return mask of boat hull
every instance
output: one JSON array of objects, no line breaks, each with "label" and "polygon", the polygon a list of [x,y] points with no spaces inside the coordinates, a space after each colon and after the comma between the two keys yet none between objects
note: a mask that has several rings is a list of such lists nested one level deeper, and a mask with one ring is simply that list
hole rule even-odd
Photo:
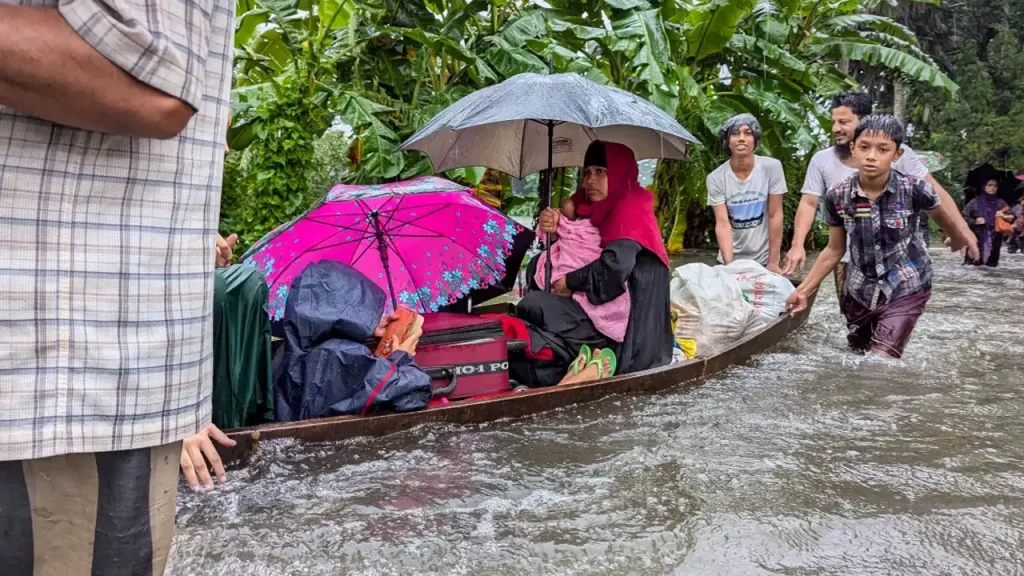
[{"label": "boat hull", "polygon": [[426,424],[438,423],[466,425],[532,415],[566,406],[590,402],[615,394],[648,393],[676,387],[684,389],[701,385],[705,378],[736,364],[740,364],[776,345],[806,322],[817,293],[813,293],[806,309],[795,317],[784,316],[760,332],[744,339],[717,355],[593,382],[523,391],[478,399],[470,399],[407,413],[392,413],[373,416],[339,416],[299,422],[274,423],[227,431],[228,436],[238,443],[233,447],[218,447],[222,459],[229,465],[244,465],[255,452],[262,440],[286,438],[315,442],[338,441],[361,436],[384,436]]}]

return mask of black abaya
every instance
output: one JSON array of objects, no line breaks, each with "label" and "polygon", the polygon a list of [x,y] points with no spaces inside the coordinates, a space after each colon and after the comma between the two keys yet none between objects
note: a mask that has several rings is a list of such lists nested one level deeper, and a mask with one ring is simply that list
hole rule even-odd
[{"label": "black abaya", "polygon": [[[971,260],[970,256],[965,256],[964,264],[979,266],[983,265],[989,267],[998,267],[1003,241],[1003,235],[998,233],[993,232],[991,240],[992,244],[988,260],[984,261],[980,260],[976,261]],[[980,245],[983,237],[984,226],[972,225],[971,228],[977,237]]]},{"label": "black abaya", "polygon": [[528,326],[534,352],[545,346],[552,348],[555,359],[551,361],[535,361],[513,358],[510,364],[514,379],[529,386],[551,386],[561,381],[583,343],[593,348],[609,347],[615,350],[618,360],[618,373],[635,372],[668,364],[672,357],[672,341],[669,296],[669,270],[657,256],[634,241],[624,239],[611,242],[596,261],[566,276],[567,287],[574,292],[583,292],[593,305],[605,304],[618,297],[628,288],[632,300],[628,326],[622,343],[613,342],[598,331],[582,308],[572,299],[541,291],[532,280],[535,276],[535,259],[528,268],[531,290],[519,304],[517,314]]}]

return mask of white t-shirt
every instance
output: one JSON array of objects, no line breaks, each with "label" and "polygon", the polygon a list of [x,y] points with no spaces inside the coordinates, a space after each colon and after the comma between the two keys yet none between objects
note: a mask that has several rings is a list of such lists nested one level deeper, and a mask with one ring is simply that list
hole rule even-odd
[{"label": "white t-shirt", "polygon": [[[801,193],[820,197],[828,190],[857,172],[857,168],[844,165],[835,152],[834,146],[820,151],[813,156],[807,170]],[[907,145],[902,145],[903,154],[897,161],[893,163],[892,168],[902,173],[923,179],[930,173],[921,158]],[[842,258],[842,262],[849,262],[849,252]],[[819,214],[823,209],[823,205],[819,204]]]},{"label": "white t-shirt", "polygon": [[[808,167],[804,183],[801,192],[819,197],[834,186],[857,172],[857,168],[848,166],[842,163],[832,147],[820,151],[814,155]],[[903,155],[891,167],[902,173],[923,179],[930,173],[920,157],[908,146],[902,145]]]},{"label": "white t-shirt", "polygon": [[[742,180],[736,176],[728,161],[709,174],[706,180],[708,194],[707,202],[710,207],[725,204],[732,229],[734,258],[753,260],[767,266],[769,255],[769,224],[767,216],[768,196],[786,194],[787,188],[782,163],[777,159],[755,155],[753,169],[746,179]],[[722,256],[720,251],[718,257],[722,263]]]}]

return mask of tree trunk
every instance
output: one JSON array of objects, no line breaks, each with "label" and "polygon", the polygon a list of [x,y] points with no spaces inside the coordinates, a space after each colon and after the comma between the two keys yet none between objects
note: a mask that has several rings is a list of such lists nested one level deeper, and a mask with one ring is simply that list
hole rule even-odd
[{"label": "tree trunk", "polygon": [[682,202],[684,195],[685,185],[684,174],[685,166],[682,162],[668,161],[662,161],[658,162],[658,167],[655,173],[654,183],[656,203],[655,210],[662,236],[665,241],[667,251],[671,254],[678,254],[683,252],[683,239],[686,229],[686,212]]},{"label": "tree trunk", "polygon": [[661,161],[655,174],[654,185],[656,196],[656,212],[667,250],[671,254],[682,254],[684,247],[695,248],[707,245],[708,231],[713,222],[708,216],[702,197],[704,190],[699,184],[705,176],[699,171],[703,164],[695,162],[691,164],[675,161]]},{"label": "tree trunk", "polygon": [[893,114],[902,123],[906,124],[906,116],[908,89],[906,84],[905,84],[898,79],[893,82],[894,97]]}]

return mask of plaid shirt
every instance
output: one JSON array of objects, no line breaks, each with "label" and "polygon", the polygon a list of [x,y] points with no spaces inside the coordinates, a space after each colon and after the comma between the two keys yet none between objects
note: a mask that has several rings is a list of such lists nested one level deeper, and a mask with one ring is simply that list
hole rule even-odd
[{"label": "plaid shirt", "polygon": [[209,421],[212,378],[212,307],[215,234],[218,221],[233,42],[234,0],[0,0],[1,2],[57,9],[68,23],[94,49],[140,81],[189,103],[197,111],[181,136],[168,140],[137,139],[84,131],[36,119],[0,105],[0,448],[0,461],[40,458],[67,453],[124,450],[170,443],[197,432]]},{"label": "plaid shirt", "polygon": [[919,221],[925,211],[936,209],[939,205],[939,198],[926,181],[892,170],[886,190],[873,202],[862,193],[858,173],[839,183],[826,193],[824,200],[826,222],[831,226],[844,226],[849,240],[850,265],[847,269],[846,291],[866,307],[874,310],[883,294],[887,302],[916,292],[930,286],[932,277],[932,266],[921,231]]}]

